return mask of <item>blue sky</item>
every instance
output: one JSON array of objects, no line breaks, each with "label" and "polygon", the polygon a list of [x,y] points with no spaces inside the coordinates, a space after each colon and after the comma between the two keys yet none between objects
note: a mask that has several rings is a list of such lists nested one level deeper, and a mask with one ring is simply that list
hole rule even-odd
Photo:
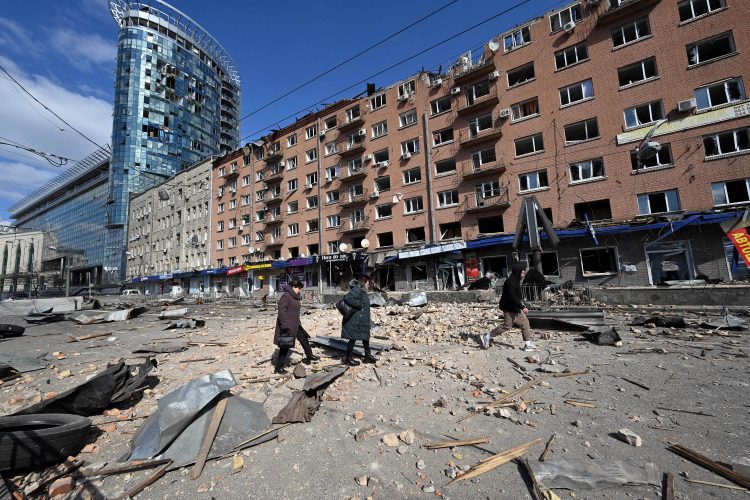
[{"label": "blue sky", "polygon": [[[311,84],[242,121],[241,138],[259,134],[264,129],[289,124],[288,115],[301,116],[317,102],[432,45],[524,1],[442,0],[426,1],[382,0],[368,3],[343,0],[261,2],[250,0],[175,0],[170,2],[203,26],[229,51],[238,67],[242,81],[241,116],[249,114],[283,94],[426,15],[446,5],[440,12]],[[110,15],[107,0],[4,0],[0,16],[0,64],[40,100],[99,144],[110,143],[113,73],[118,28]],[[4,74],[0,73],[0,142],[11,141],[78,161],[94,149],[90,144],[22,93]],[[493,20],[372,79],[379,86],[385,86],[420,70],[448,66],[464,51],[480,48],[486,41],[516,24],[570,2],[558,0],[526,0],[525,4]],[[0,220],[8,220],[8,207],[62,171],[36,156],[6,145],[0,145]],[[362,84],[328,101],[360,94],[366,87]]]}]

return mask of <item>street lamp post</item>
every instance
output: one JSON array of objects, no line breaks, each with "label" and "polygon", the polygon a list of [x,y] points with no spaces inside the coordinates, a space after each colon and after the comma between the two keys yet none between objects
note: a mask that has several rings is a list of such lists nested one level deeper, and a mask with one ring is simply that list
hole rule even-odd
[{"label": "street lamp post", "polygon": [[[68,261],[65,255],[60,257],[61,267],[61,276],[64,276],[65,284],[65,297],[69,297],[70,279],[70,266]],[[58,247],[54,246],[50,246],[46,248],[48,248],[51,250],[58,251]]]}]

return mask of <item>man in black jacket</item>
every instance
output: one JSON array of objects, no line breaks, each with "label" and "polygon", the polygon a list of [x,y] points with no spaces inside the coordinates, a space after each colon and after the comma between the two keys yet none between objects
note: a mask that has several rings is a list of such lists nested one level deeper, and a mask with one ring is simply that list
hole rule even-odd
[{"label": "man in black jacket", "polygon": [[523,304],[522,300],[521,283],[525,274],[525,267],[520,263],[516,263],[511,266],[511,273],[503,285],[502,293],[500,301],[500,308],[503,312],[504,319],[503,324],[497,327],[490,332],[481,336],[482,348],[486,349],[490,347],[492,337],[503,333],[512,327],[515,322],[521,329],[524,342],[523,351],[538,351],[538,349],[531,340],[531,330],[526,313],[528,313],[528,308]]}]

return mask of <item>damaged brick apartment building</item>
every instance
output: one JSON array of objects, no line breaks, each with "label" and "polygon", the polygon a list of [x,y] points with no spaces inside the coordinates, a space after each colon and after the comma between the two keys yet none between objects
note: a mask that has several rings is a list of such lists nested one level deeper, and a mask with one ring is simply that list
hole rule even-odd
[{"label": "damaged brick apartment building", "polygon": [[453,289],[494,271],[504,275],[513,259],[530,260],[528,249],[511,247],[522,198],[533,194],[561,239],[556,249],[543,237],[542,272],[554,281],[572,280],[597,285],[650,285],[699,277],[724,281],[747,279],[747,269],[720,225],[743,216],[750,199],[750,105],[743,82],[750,65],[750,32],[742,0],[581,0],[521,24],[489,41],[479,53],[465,53],[446,73],[421,72],[384,88],[369,86],[367,95],[339,101],[213,162],[211,209],[213,286],[230,292],[243,285],[274,290],[291,277],[301,277],[307,286],[329,290],[366,269],[380,286],[391,289]]}]

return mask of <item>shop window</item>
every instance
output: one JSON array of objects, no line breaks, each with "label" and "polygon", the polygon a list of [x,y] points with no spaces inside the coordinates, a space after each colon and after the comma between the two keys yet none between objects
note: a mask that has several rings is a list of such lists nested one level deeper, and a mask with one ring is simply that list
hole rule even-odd
[{"label": "shop window", "polygon": [[410,276],[410,282],[425,282],[428,280],[427,265],[424,263],[414,263],[409,266]]},{"label": "shop window", "polygon": [[580,256],[582,271],[584,276],[617,274],[619,269],[617,248],[613,247],[607,247],[603,248],[586,248],[580,250]]},{"label": "shop window", "polygon": [[[542,274],[545,276],[550,276],[559,277],[560,274],[558,260],[558,256],[556,251],[551,251],[541,253]],[[527,254],[527,262],[529,270],[533,268],[533,254]]]}]

